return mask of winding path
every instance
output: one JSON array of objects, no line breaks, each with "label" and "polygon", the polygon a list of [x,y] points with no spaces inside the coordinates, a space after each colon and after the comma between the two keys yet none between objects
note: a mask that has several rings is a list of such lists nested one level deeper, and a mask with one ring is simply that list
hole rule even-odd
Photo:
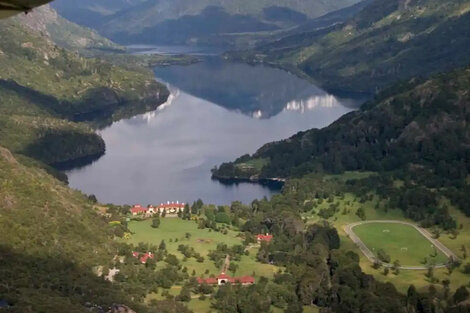
[{"label": "winding path", "polygon": [[[372,220],[368,221],[357,222],[342,227],[348,236],[358,247],[371,263],[377,262],[377,259],[370,249],[366,246],[360,238],[354,233],[353,228],[360,225],[374,223],[392,223],[406,225],[413,227],[443,253],[447,257],[451,260],[458,260],[459,258],[453,252],[440,242],[432,237],[432,235],[426,230],[414,224],[408,222],[392,220]],[[426,266],[401,266],[400,269],[407,270],[426,270],[429,268]],[[382,262],[382,265],[386,267],[393,267],[392,264]],[[440,264],[433,267],[438,268],[442,268],[446,267],[446,264]]]}]

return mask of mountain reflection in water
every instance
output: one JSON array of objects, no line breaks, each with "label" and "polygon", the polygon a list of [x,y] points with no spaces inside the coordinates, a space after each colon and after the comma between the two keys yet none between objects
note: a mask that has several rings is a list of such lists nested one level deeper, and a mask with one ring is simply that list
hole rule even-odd
[{"label": "mountain reflection in water", "polygon": [[188,202],[200,198],[209,203],[226,204],[236,200],[248,203],[257,198],[268,197],[280,190],[266,186],[247,183],[231,184],[227,185],[211,179],[210,169],[223,162],[232,160],[246,153],[252,153],[267,142],[280,140],[307,129],[325,127],[351,110],[350,106],[359,103],[354,100],[339,99],[285,71],[262,66],[229,63],[217,58],[209,58],[204,62],[188,66],[173,66],[155,69],[156,77],[168,83],[172,93],[168,102],[155,111],[118,122],[100,132],[106,143],[107,148],[106,155],[91,165],[68,172],[70,185],[90,194],[95,194],[100,201],[121,204],[140,203],[144,205],[172,200]]}]

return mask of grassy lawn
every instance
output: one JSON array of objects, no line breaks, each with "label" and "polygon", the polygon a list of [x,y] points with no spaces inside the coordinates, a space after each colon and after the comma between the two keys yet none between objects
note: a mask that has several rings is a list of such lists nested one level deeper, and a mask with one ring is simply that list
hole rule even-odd
[{"label": "grassy lawn", "polygon": [[236,164],[236,166],[242,169],[253,169],[260,170],[266,165],[269,163],[269,159],[259,158],[258,159],[254,159],[250,160],[247,162]]},{"label": "grassy lawn", "polygon": [[192,299],[188,304],[188,308],[192,310],[193,312],[198,313],[206,313],[211,311],[211,302],[209,298],[204,299],[206,300]]},{"label": "grassy lawn", "polygon": [[399,224],[387,223],[374,223],[356,226],[353,230],[356,234],[373,253],[381,249],[391,257],[391,263],[398,259],[402,266],[419,266],[425,264],[423,259],[427,260],[426,264],[441,264],[446,262],[447,258],[442,252],[437,249],[423,236],[412,226]]},{"label": "grassy lawn", "polygon": [[374,172],[362,171],[347,171],[341,174],[324,175],[326,179],[335,179],[339,181],[344,182],[348,180],[361,179],[366,178],[373,175],[377,175],[378,174]]},{"label": "grassy lawn", "polygon": [[[325,200],[310,211],[302,216],[307,219],[307,224],[315,224],[323,219],[317,214],[320,210],[328,208],[330,205],[335,203],[339,205],[339,211],[327,220],[332,223],[338,230],[340,234],[344,234],[342,227],[351,223],[361,221],[361,219],[355,214],[359,208],[363,208],[365,212],[367,220],[406,220],[402,211],[397,209],[393,210],[386,210],[382,208],[382,204],[380,204],[377,196],[373,196],[372,200],[361,203],[353,194],[346,193],[343,198],[337,197],[333,198],[332,204]],[[379,208],[376,208],[377,203],[379,203]]]},{"label": "grassy lawn", "polygon": [[[198,229],[197,224],[193,221],[187,221],[177,218],[162,218],[160,227],[156,229],[151,227],[151,220],[139,221],[131,221],[128,228],[134,233],[128,241],[130,243],[137,244],[140,242],[150,243],[158,245],[164,239],[168,252],[177,256],[180,261],[182,261],[182,265],[187,267],[190,275],[194,269],[197,276],[207,276],[212,274],[216,275],[219,274],[221,269],[217,268],[212,261],[208,259],[207,255],[210,250],[215,250],[218,243],[223,243],[232,246],[238,244],[242,244],[242,240],[238,236],[238,232],[233,230],[229,230],[227,235],[206,229]],[[242,256],[241,261],[236,263],[240,266],[235,273],[228,273],[231,275],[238,276],[256,274],[255,277],[265,276],[266,277],[272,277],[277,272],[279,268],[275,266],[256,262],[257,249],[251,249],[248,256]],[[204,263],[199,263],[193,257],[183,262],[183,256],[177,249],[180,244],[187,245],[194,248],[198,252],[205,258]],[[157,262],[157,269],[164,266],[164,262]],[[189,232],[191,236],[188,240],[185,236]],[[208,270],[210,274],[204,274]]]},{"label": "grassy lawn", "polygon": [[[210,296],[204,300],[200,300],[197,298],[193,298],[188,304],[187,302],[187,307],[193,311],[195,313],[206,313],[211,311],[211,301]],[[154,299],[157,300],[164,300],[165,298],[159,292],[158,294],[152,293],[147,296],[146,301],[150,301]],[[181,290],[181,286],[175,286],[168,290],[169,294],[173,296],[177,296],[180,292]],[[192,296],[197,296],[193,294]]]},{"label": "grassy lawn", "polygon": [[[398,220],[414,222],[405,218],[401,210],[397,209],[393,210],[383,210],[383,203],[378,202],[378,197],[374,196],[371,200],[366,201],[362,204],[353,194],[345,194],[344,199],[340,197],[334,197],[333,203],[339,203],[339,211],[327,220],[338,229],[341,240],[341,251],[354,251],[359,255],[361,268],[366,273],[372,275],[379,281],[393,283],[399,291],[405,293],[412,283],[419,289],[427,290],[430,284],[429,280],[425,275],[427,271],[411,270],[401,270],[398,276],[390,273],[388,276],[383,275],[383,271],[374,269],[371,264],[344,232],[343,226],[362,220],[355,214],[359,206],[363,208],[366,214],[366,220]],[[451,208],[450,213],[463,227],[459,231],[459,235],[455,238],[443,232],[438,239],[460,257],[462,257],[461,247],[464,245],[468,251],[469,257],[463,261],[464,264],[470,262],[470,218],[466,217],[459,211]],[[451,282],[450,288],[454,291],[460,286],[468,284],[470,280],[470,275],[462,273],[461,268],[454,270],[450,275],[447,269],[435,269],[434,275],[440,282],[445,279],[449,279]],[[309,212],[302,215],[310,225],[323,220],[317,214],[321,208],[326,208],[331,204],[326,201],[324,201]],[[341,179],[340,175],[331,175],[331,177]],[[440,284],[435,284],[436,288],[440,288]],[[379,203],[379,208],[377,209],[377,203]],[[353,172],[347,175],[354,175]],[[403,265],[404,261],[400,260]],[[346,212],[342,211],[346,208]]]}]

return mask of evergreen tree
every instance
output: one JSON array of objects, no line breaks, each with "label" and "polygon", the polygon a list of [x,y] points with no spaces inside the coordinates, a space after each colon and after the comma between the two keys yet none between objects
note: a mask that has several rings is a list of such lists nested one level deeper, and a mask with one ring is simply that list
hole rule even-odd
[{"label": "evergreen tree", "polygon": [[190,220],[191,218],[191,211],[189,205],[190,204],[185,204],[182,215],[182,219],[185,220]]},{"label": "evergreen tree", "polygon": [[159,228],[159,227],[161,223],[159,216],[158,215],[156,216],[152,219],[152,223],[151,227],[154,228]]}]

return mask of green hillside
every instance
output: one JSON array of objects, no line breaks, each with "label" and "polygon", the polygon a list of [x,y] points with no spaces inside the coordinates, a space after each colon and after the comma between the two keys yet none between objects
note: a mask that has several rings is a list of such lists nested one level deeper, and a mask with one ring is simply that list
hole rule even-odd
[{"label": "green hillside", "polygon": [[92,209],[85,196],[71,190],[39,169],[25,167],[18,162],[7,149],[0,147],[0,225],[0,282],[0,298],[9,302],[20,313],[31,309],[35,312],[86,312],[85,303],[89,302],[102,305],[110,305],[114,303],[131,303],[127,297],[92,273],[92,267],[110,262],[116,250],[112,238],[112,233],[104,221]]},{"label": "green hillside", "polygon": [[[92,32],[62,19],[53,11],[45,7],[31,15],[0,21],[0,65],[2,69],[0,76],[0,143],[15,153],[23,154],[49,164],[55,164],[101,156],[105,150],[104,141],[88,126],[76,123],[92,121],[100,124],[107,123],[125,116],[154,109],[166,100],[169,91],[164,86],[156,82],[151,71],[125,69],[99,59],[86,58],[65,48],[81,51],[98,47],[110,49],[115,45]],[[91,45],[79,45],[82,41]]]},{"label": "green hillside", "polygon": [[[399,192],[400,201],[412,202],[409,213],[417,220],[425,218],[421,210],[433,211],[432,207],[437,207],[435,192],[429,193],[425,190],[419,190],[418,186],[440,190],[465,212],[470,215],[466,201],[465,190],[469,189],[466,180],[470,167],[468,162],[470,133],[466,124],[469,118],[470,96],[467,89],[470,84],[470,68],[463,69],[446,74],[439,75],[428,80],[414,80],[398,85],[379,94],[374,100],[367,103],[358,111],[347,114],[331,125],[323,129],[315,129],[300,133],[286,140],[265,145],[252,156],[245,156],[232,163],[222,164],[214,173],[214,177],[227,178],[232,177],[256,179],[278,177],[299,177],[312,172],[340,173],[354,170],[396,173],[380,182],[371,182],[370,188],[378,188],[385,197],[393,197],[393,179],[399,179],[411,184]],[[266,160],[262,168],[239,166],[241,164],[260,159]],[[402,207],[407,210],[408,206],[402,203]],[[420,199],[421,194],[426,200]]]},{"label": "green hillside", "polygon": [[470,22],[470,2],[465,0],[453,1],[424,0],[406,1],[376,0],[347,22],[327,29],[307,32],[303,29],[301,33],[282,38],[268,45],[259,47],[256,51],[243,53],[236,55],[252,62],[265,62],[283,66],[307,74],[328,90],[362,92],[372,93],[393,83],[398,79],[406,79],[417,76],[424,76],[466,65],[470,62],[470,56],[467,52],[470,46],[469,26]]}]

